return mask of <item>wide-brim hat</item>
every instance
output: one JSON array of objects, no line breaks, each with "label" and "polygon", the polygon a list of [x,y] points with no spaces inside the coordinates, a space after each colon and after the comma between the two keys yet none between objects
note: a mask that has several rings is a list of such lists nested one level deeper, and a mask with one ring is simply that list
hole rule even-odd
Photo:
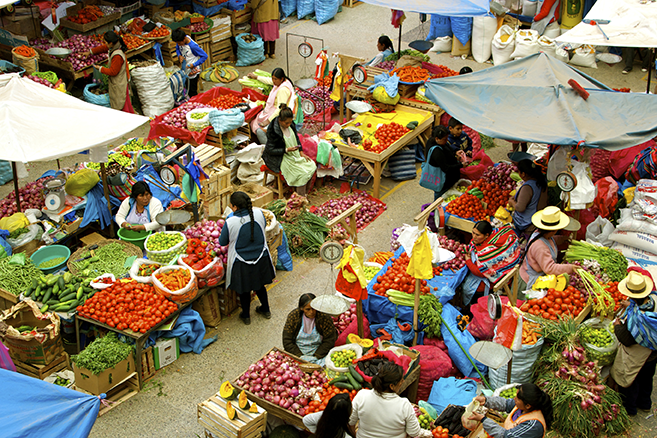
[{"label": "wide-brim hat", "polygon": [[635,271],[630,271],[627,277],[624,278],[618,285],[618,290],[624,295],[630,298],[640,299],[649,295],[653,289],[653,280],[649,277]]},{"label": "wide-brim hat", "polygon": [[550,206],[536,213],[532,216],[532,223],[538,228],[544,230],[558,230],[566,228],[570,222],[570,218],[557,207]]},{"label": "wide-brim hat", "polygon": [[573,217],[569,217],[569,223],[564,229],[564,230],[573,232],[574,231],[579,231],[581,227],[581,223]]},{"label": "wide-brim hat", "polygon": [[517,163],[523,160],[527,159],[531,161],[536,161],[537,157],[533,155],[526,152],[520,151],[514,151],[516,152],[511,152],[507,154],[507,156],[512,162]]}]

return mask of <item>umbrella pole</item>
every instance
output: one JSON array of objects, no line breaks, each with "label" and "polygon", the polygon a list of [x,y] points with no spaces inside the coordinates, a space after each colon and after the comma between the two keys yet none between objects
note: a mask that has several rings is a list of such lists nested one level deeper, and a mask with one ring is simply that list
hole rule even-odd
[{"label": "umbrella pole", "polygon": [[650,59],[650,62],[648,70],[647,86],[646,93],[649,94],[650,92],[651,79],[651,75],[652,71],[655,66],[655,50],[654,48],[649,50],[649,54],[648,55]]},{"label": "umbrella pole", "polygon": [[414,301],[413,325],[414,334],[413,341],[413,346],[417,345],[418,331],[418,318],[419,306],[420,290],[421,280],[416,278],[415,280]]},{"label": "umbrella pole", "polygon": [[364,332],[363,313],[362,300],[358,300],[357,303],[357,321],[358,335],[361,339],[362,338],[364,337]]},{"label": "umbrella pole", "polygon": [[111,217],[112,215],[112,209],[110,201],[110,197],[108,189],[107,175],[106,170],[105,163],[100,163],[101,172],[101,176],[102,180],[104,193],[107,203],[108,208],[110,215],[110,234],[113,235],[114,231],[113,221]]},{"label": "umbrella pole", "polygon": [[13,177],[15,196],[17,208],[17,211],[21,211],[20,197],[18,183],[17,169],[16,162],[12,161],[12,165]]},{"label": "umbrella pole", "polygon": [[399,26],[399,30],[398,47],[398,52],[401,52],[401,48],[402,32],[402,25],[400,22]]}]

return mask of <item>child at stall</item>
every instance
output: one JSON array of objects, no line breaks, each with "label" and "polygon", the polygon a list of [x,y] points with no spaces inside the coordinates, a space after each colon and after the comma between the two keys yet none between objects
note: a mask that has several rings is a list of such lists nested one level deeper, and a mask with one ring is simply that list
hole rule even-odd
[{"label": "child at stall", "polygon": [[176,52],[182,66],[185,70],[189,79],[189,88],[188,93],[190,97],[198,95],[198,78],[201,71],[201,67],[208,58],[207,53],[193,40],[180,29],[176,29],[172,33],[171,39],[176,43]]},{"label": "child at stall", "polygon": [[463,124],[453,117],[449,120],[448,129],[449,127],[448,146],[455,152],[461,150],[465,152],[467,156],[471,157],[473,150],[473,143],[471,138],[467,134],[463,132]]}]

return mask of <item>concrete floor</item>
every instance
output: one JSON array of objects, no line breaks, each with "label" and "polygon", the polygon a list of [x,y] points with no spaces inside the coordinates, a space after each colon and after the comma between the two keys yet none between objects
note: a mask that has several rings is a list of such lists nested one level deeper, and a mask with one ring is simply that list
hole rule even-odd
[{"label": "concrete floor", "polygon": [[[292,273],[279,271],[269,293],[273,317],[268,321],[253,312],[251,326],[244,326],[236,315],[224,320],[218,328],[207,335],[217,335],[219,339],[200,354],[183,354],[177,361],[160,371],[146,386],[142,392],[97,420],[90,436],[94,438],[117,437],[192,437],[203,436],[203,430],[196,422],[196,405],[218,391],[222,381],[234,378],[274,346],[281,347],[281,331],[288,312],[292,310],[301,294],[310,291],[319,294],[332,291],[333,287],[329,282],[329,266],[314,259],[297,259]],[[383,34],[389,35],[397,47],[398,30],[390,26],[390,10],[366,4],[359,3],[355,8],[345,8],[331,21],[319,27],[315,21],[291,19],[281,27],[281,38],[277,44],[276,59],[268,59],[257,67],[269,71],[276,67],[286,68],[285,38],[287,33],[323,38],[330,53],[339,52],[369,59],[376,54],[376,39]],[[398,183],[385,179],[382,184],[386,187],[382,199],[388,206],[388,210],[358,236],[368,255],[378,250],[388,250],[392,229],[404,223],[411,223],[421,204],[432,201],[432,194],[418,187],[416,180]],[[636,92],[645,91],[644,75],[638,67],[628,75],[621,75],[622,65],[610,66],[600,63],[598,69],[581,68],[585,72],[613,88],[629,87]],[[409,41],[424,37],[429,30],[429,23],[421,25],[417,14],[408,14],[403,29],[402,48],[406,48]],[[470,59],[453,58],[447,54],[430,53],[432,62],[445,65],[457,71],[466,64],[475,70],[489,67],[493,64],[479,64]],[[297,41],[291,48],[289,76],[294,80],[314,72],[313,63],[304,64],[296,53]],[[657,422],[654,418],[649,421],[638,419],[632,433],[634,437],[653,437],[657,435]],[[39,175],[45,170],[56,166],[54,162],[29,164],[30,177],[23,184]],[[500,141],[500,146],[488,152],[497,161],[508,152],[508,145]],[[69,166],[80,160],[76,155],[62,160],[62,166]],[[6,196],[13,188],[11,183],[0,187],[0,196]],[[143,135],[148,129],[142,128],[125,137]],[[239,68],[242,74],[252,71],[254,67]],[[228,87],[239,89],[238,81],[234,81]],[[208,88],[214,84],[204,84]]]}]

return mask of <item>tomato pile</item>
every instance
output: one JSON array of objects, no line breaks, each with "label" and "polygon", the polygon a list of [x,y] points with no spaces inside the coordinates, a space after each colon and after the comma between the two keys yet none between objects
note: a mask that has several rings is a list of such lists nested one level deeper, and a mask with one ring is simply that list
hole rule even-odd
[{"label": "tomato pile", "polygon": [[353,400],[358,391],[354,390],[341,389],[327,383],[325,383],[322,391],[317,394],[320,398],[320,401],[314,400],[309,402],[307,407],[305,411],[305,415],[316,412],[324,411],[328,402],[333,396],[344,393],[349,394],[351,400]]},{"label": "tomato pile", "polygon": [[483,201],[487,204],[487,208],[485,210],[485,214],[489,216],[493,216],[499,207],[505,207],[509,199],[509,191],[503,190],[495,183],[480,179],[469,186],[467,190],[477,187],[483,192],[484,196]]},{"label": "tomato pile", "polygon": [[190,271],[184,268],[178,269],[173,269],[154,275],[162,284],[164,286],[171,291],[177,291],[184,288],[191,280],[191,275]]},{"label": "tomato pile", "polygon": [[138,48],[148,43],[147,41],[137,36],[130,34],[123,34],[122,37],[128,49],[129,50],[133,50]]},{"label": "tomato pile", "polygon": [[[450,436],[449,429],[446,428],[441,426],[439,426],[432,430],[432,434],[434,438],[449,438]],[[451,438],[462,438],[457,434],[453,434],[455,435],[451,435]]]},{"label": "tomato pile", "polygon": [[78,14],[67,17],[70,21],[75,23],[82,24],[86,24],[95,21],[104,16],[103,12],[101,11],[99,7],[94,5],[89,5],[91,6],[86,6],[80,10],[76,13]]},{"label": "tomato pile", "polygon": [[533,315],[552,320],[557,320],[559,315],[568,315],[574,317],[580,314],[583,309],[586,305],[587,299],[580,291],[569,285],[563,292],[557,291],[554,289],[548,289],[548,293],[544,298],[538,299],[533,299],[526,302],[520,307],[520,309]]},{"label": "tomato pile", "polygon": [[232,108],[241,103],[242,103],[242,99],[236,95],[230,94],[224,94],[226,95],[221,95],[211,100],[208,104],[218,109],[223,110]]},{"label": "tomato pile", "polygon": [[454,214],[462,218],[471,219],[478,221],[486,219],[486,213],[484,210],[481,200],[469,193],[465,193],[451,202],[447,206],[447,213]]},{"label": "tomato pile", "polygon": [[[403,253],[396,259],[393,258],[393,264],[389,266],[385,274],[377,277],[376,282],[373,287],[376,294],[382,296],[386,296],[387,289],[393,289],[407,293],[413,294],[415,289],[415,278],[405,272],[410,260],[407,253]],[[421,294],[429,294],[431,289],[426,280],[422,280],[420,290]]]},{"label": "tomato pile", "polygon": [[151,38],[160,38],[168,36],[170,32],[166,26],[160,26],[162,27],[157,27],[145,35],[144,36],[144,37]]},{"label": "tomato pile", "polygon": [[386,149],[410,130],[404,126],[395,122],[381,125],[374,134],[374,136],[378,141],[378,145],[375,145],[370,149],[374,152],[380,153]]},{"label": "tomato pile", "polygon": [[613,282],[609,282],[603,286],[606,291],[612,296],[615,302],[614,312],[617,312],[620,308],[620,302],[629,299],[618,290],[618,286],[619,282],[615,281]]},{"label": "tomato pile", "polygon": [[460,74],[459,73],[443,65],[438,65],[438,67],[443,71],[439,73],[433,73],[431,74],[431,78],[441,78],[453,76],[457,76]]},{"label": "tomato pile", "polygon": [[332,82],[332,77],[333,73],[331,72],[329,72],[327,76],[323,77],[323,78],[318,80],[318,84],[317,86],[325,87],[327,88],[331,86]]},{"label": "tomato pile", "polygon": [[77,313],[83,317],[91,318],[121,330],[129,329],[135,332],[144,333],[177,310],[177,305],[154,292],[154,287],[150,284],[144,284],[131,280],[126,282],[120,281],[105,289],[97,292],[82,305],[77,307]]}]

